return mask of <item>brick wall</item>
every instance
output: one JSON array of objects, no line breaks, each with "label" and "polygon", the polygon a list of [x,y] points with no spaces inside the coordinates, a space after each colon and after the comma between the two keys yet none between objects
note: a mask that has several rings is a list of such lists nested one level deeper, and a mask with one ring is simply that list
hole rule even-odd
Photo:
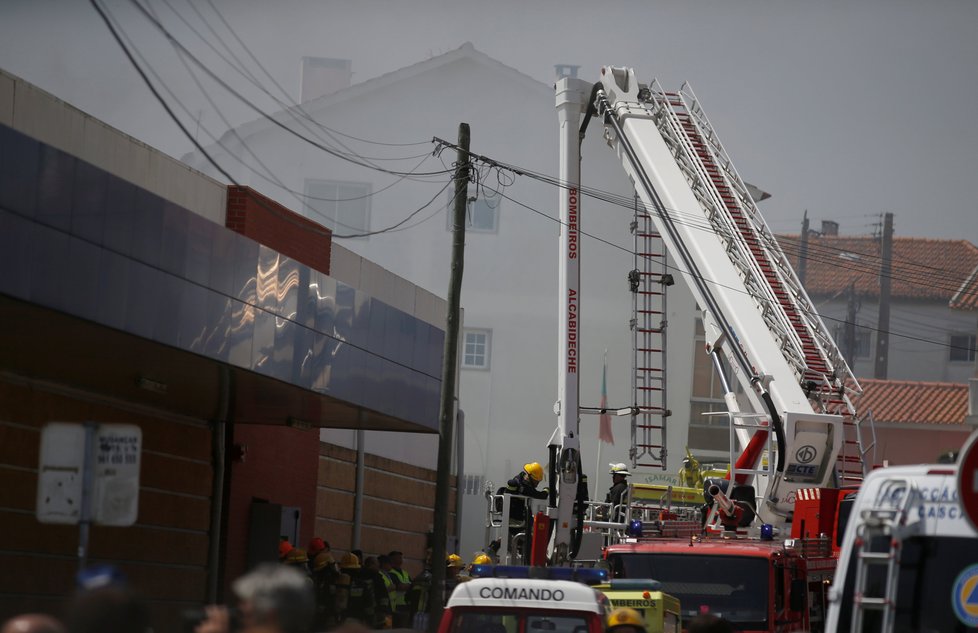
[{"label": "brick wall", "polygon": [[226,227],[244,235],[286,256],[294,259],[318,271],[329,274],[331,239],[332,231],[290,210],[246,186],[228,186]]},{"label": "brick wall", "polygon": [[35,518],[37,475],[41,427],[49,421],[137,424],[143,431],[143,448],[140,479],[139,515],[132,527],[91,527],[89,563],[108,562],[121,567],[138,593],[149,601],[157,630],[169,630],[178,624],[178,611],[202,604],[206,598],[208,539],[212,477],[211,436],[206,424],[182,423],[145,413],[42,390],[26,384],[0,381],[0,541],[0,622],[17,613],[37,611],[61,614],[67,597],[74,590],[79,534],[77,526],[41,524]]},{"label": "brick wall", "polygon": [[[318,447],[318,429],[306,431],[282,426],[244,425],[235,426],[233,443],[247,446],[247,453],[243,462],[231,460],[231,477],[227,515],[227,537],[225,577],[225,587],[246,571],[250,515],[252,499],[257,498],[279,505],[301,508],[300,542],[293,545],[305,548],[313,533],[316,511],[316,487]],[[277,552],[277,542],[271,548]]]},{"label": "brick wall", "polygon": [[[361,534],[361,548],[366,556],[383,554],[396,549],[404,552],[405,567],[413,576],[421,571],[428,533],[432,530],[436,472],[430,470],[366,453],[365,459],[363,512]],[[316,510],[316,534],[329,542],[336,558],[350,549],[352,544],[355,479],[356,451],[327,443],[320,443]],[[454,534],[455,510],[455,478],[451,477],[449,536]]]},{"label": "brick wall", "polygon": [[876,423],[876,464],[882,464],[884,459],[891,465],[905,465],[923,463],[934,463],[943,452],[960,450],[973,429],[966,426],[952,427],[920,424],[915,427],[898,427],[886,426]]}]

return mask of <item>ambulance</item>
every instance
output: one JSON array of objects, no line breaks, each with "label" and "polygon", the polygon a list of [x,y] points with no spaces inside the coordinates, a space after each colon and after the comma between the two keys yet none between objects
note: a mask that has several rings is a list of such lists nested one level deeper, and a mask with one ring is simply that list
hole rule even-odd
[{"label": "ambulance", "polygon": [[575,570],[567,568],[551,568],[541,569],[513,566],[477,566],[472,571],[473,579],[458,585],[449,599],[437,633],[603,633],[609,607],[608,598],[585,582],[607,582],[607,574],[602,570]]},{"label": "ambulance", "polygon": [[640,612],[646,624],[646,632],[651,633],[678,633],[682,632],[680,603],[677,598],[662,591],[661,583],[654,580],[632,579],[613,579],[608,583],[594,586],[609,599],[611,609],[626,607],[634,609]]},{"label": "ambulance", "polygon": [[829,604],[826,631],[832,633],[978,633],[978,531],[965,514],[965,504],[971,499],[978,502],[978,435],[977,431],[967,445],[976,451],[969,465],[967,447],[957,464],[908,465],[877,469],[868,475],[855,500],[843,540],[838,571],[829,590]]}]

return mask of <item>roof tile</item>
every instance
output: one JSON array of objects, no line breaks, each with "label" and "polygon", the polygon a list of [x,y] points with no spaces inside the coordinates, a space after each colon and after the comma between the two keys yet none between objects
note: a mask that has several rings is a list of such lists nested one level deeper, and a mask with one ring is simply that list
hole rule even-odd
[{"label": "roof tile", "polygon": [[[978,310],[978,281],[972,279],[978,263],[978,247],[966,240],[946,240],[905,237],[894,238],[891,271],[891,297],[897,299],[927,300],[949,302],[960,294],[962,305],[974,305]],[[879,298],[879,272],[881,261],[879,238],[869,237],[810,236],[808,244],[808,252],[804,285],[809,295],[816,297],[834,296],[843,291],[853,282],[858,293],[867,298]],[[799,235],[783,235],[776,238],[797,272],[800,247]],[[970,290],[963,287],[972,278]]]},{"label": "roof tile", "polygon": [[962,425],[968,413],[968,385],[963,383],[929,382],[869,379],[861,379],[860,384],[864,391],[858,405],[861,415],[872,411],[874,423],[891,424],[952,425]]}]

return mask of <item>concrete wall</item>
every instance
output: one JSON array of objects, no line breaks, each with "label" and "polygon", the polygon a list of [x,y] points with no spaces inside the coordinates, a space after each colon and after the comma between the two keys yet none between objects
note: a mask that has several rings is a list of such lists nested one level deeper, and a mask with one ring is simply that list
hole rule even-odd
[{"label": "concrete wall", "polygon": [[[428,534],[432,529],[436,471],[367,453],[365,459],[363,512],[359,546],[366,556],[384,554],[394,550],[404,551],[405,567],[412,576],[421,572]],[[321,443],[319,456],[315,533],[329,542],[334,551],[345,552],[353,548],[356,451],[332,444]],[[454,534],[454,511],[449,518],[449,536]],[[450,507],[454,508],[454,490],[450,495]]]},{"label": "concrete wall", "polygon": [[927,463],[934,463],[943,452],[960,450],[973,430],[970,426],[952,428],[930,425],[905,426],[877,425],[876,431],[877,441],[876,458],[875,463],[883,464],[885,460],[888,465],[901,465]]},{"label": "concrete wall", "polygon": [[[974,313],[952,310],[945,304],[902,301],[893,301],[891,305],[891,319],[889,331],[907,336],[889,335],[888,379],[965,383],[975,372],[975,363],[966,361],[950,362],[949,357],[949,333],[974,334],[978,321]],[[874,377],[874,356],[877,337],[878,302],[863,301],[857,314],[857,324],[870,329],[870,352],[868,357],[857,358],[852,369],[856,377]],[[822,304],[816,297],[815,302],[829,330],[834,332],[846,320],[847,304],[843,299]]]},{"label": "concrete wall", "polygon": [[223,225],[227,187],[174,159],[115,129],[66,103],[10,74],[0,70],[0,124],[4,124],[74,156],[178,205]]}]

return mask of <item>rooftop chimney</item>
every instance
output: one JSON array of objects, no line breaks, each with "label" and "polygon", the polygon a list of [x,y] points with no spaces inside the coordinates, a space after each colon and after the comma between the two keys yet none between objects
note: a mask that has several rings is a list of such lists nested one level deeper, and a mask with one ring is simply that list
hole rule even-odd
[{"label": "rooftop chimney", "polygon": [[835,221],[826,220],[822,220],[821,225],[821,236],[838,236],[839,232],[839,223]]},{"label": "rooftop chimney", "polygon": [[565,77],[577,78],[579,66],[580,65],[558,64],[554,65],[557,80],[558,79]]},{"label": "rooftop chimney", "polygon": [[303,57],[302,62],[300,103],[304,103],[335,92],[350,86],[352,77],[351,60],[330,58],[312,57]]}]

